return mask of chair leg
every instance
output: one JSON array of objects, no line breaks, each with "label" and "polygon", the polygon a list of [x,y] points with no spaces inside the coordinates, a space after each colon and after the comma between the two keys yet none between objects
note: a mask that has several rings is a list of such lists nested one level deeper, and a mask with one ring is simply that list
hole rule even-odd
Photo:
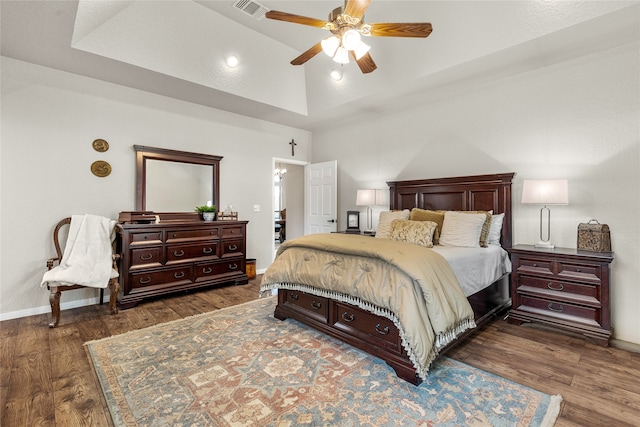
[{"label": "chair leg", "polygon": [[59,324],[60,316],[60,301],[61,293],[55,286],[50,289],[50,294],[49,299],[51,307],[52,315],[52,322],[48,324],[50,328],[54,328]]},{"label": "chair leg", "polygon": [[111,315],[112,314],[116,314],[118,313],[117,302],[117,298],[119,291],[120,287],[119,282],[116,278],[115,280],[111,280],[109,284],[110,292],[110,303],[109,301]]}]

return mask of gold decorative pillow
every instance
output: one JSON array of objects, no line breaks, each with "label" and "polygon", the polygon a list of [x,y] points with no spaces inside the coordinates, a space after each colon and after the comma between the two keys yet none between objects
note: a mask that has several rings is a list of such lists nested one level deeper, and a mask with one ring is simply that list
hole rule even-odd
[{"label": "gold decorative pillow", "polygon": [[437,223],[430,221],[416,221],[396,219],[391,222],[390,239],[399,241],[403,241],[423,246],[429,248],[433,248],[433,234],[437,227]]},{"label": "gold decorative pillow", "polygon": [[426,210],[418,208],[413,208],[410,215],[409,219],[413,221],[431,221],[436,223],[438,228],[434,231],[433,240],[433,244],[439,244],[439,239],[444,221],[445,211]]}]

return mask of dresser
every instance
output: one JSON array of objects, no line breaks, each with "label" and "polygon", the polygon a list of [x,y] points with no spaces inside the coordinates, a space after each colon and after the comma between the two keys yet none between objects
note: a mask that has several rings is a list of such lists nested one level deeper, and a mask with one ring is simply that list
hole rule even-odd
[{"label": "dresser", "polygon": [[565,248],[544,249],[526,245],[517,245],[509,249],[512,262],[511,284],[512,304],[508,317],[509,323],[537,322],[583,334],[603,346],[607,346],[612,333],[610,301],[610,266],[614,257],[613,252],[594,252]]},{"label": "dresser", "polygon": [[249,283],[245,272],[246,258],[246,221],[219,221],[207,222],[201,221],[170,221],[163,223],[138,224],[124,222],[118,234],[118,250],[121,255],[119,270],[121,290],[118,301],[121,308],[129,308],[146,299],[194,289],[219,285],[235,285]]}]

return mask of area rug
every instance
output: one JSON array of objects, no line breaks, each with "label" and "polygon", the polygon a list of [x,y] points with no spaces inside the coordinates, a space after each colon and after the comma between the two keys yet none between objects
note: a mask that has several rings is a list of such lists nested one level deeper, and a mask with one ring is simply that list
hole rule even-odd
[{"label": "area rug", "polygon": [[400,426],[552,426],[559,412],[561,397],[548,395],[444,357],[431,368],[428,380],[417,387],[397,378],[394,371],[382,361],[293,320],[279,321],[272,316],[276,300],[272,297],[87,343],[87,347],[115,426]]}]

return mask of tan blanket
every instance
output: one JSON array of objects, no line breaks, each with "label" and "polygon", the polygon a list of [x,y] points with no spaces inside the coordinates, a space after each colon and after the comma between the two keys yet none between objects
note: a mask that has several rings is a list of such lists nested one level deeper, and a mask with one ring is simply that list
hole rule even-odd
[{"label": "tan blanket", "polygon": [[391,319],[399,329],[403,344],[419,375],[424,379],[431,363],[437,355],[439,350],[467,329],[475,327],[473,311],[447,261],[439,254],[429,249],[413,244],[364,236],[333,233],[310,235],[287,241],[280,246],[275,260],[263,275],[261,286],[261,292],[279,288],[296,289],[350,303],[374,313]]}]

